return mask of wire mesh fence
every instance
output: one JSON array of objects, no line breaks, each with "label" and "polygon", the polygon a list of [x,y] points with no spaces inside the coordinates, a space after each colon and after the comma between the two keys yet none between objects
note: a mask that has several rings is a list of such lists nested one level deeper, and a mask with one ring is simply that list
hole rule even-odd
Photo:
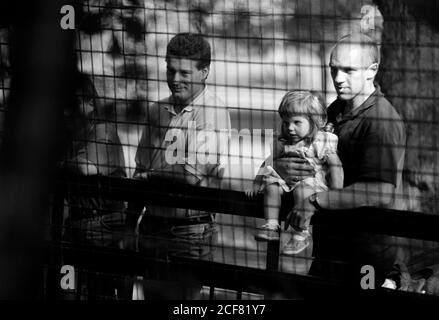
[{"label": "wire mesh fence", "polygon": [[[349,250],[365,256],[353,261],[366,261],[366,255],[385,249],[404,261],[402,273],[414,277],[404,290],[436,293],[437,242],[404,238],[382,237],[371,235],[353,236],[356,230],[310,229],[312,235],[303,243],[303,233],[293,235],[285,221],[295,200],[307,198],[312,194],[293,196],[295,183],[284,183],[283,196],[270,194],[272,202],[267,201],[267,188],[256,190],[265,195],[245,197],[244,192],[253,189],[255,178],[266,168],[264,183],[279,186],[282,179],[268,164],[276,159],[276,144],[284,138],[281,153],[300,152],[282,135],[296,125],[294,116],[307,116],[303,111],[283,116],[278,111],[287,91],[308,92],[326,108],[337,99],[355,90],[355,82],[336,80],[343,76],[360,82],[358,94],[346,100],[361,100],[358,111],[380,103],[368,101],[364,87],[375,78],[392,106],[391,113],[370,113],[368,127],[351,128],[346,139],[339,123],[353,120],[357,115],[347,110],[329,117],[336,126],[334,133],[348,145],[339,154],[344,171],[345,190],[332,195],[342,203],[332,209],[344,209],[342,201],[381,207],[389,196],[396,198],[397,209],[434,214],[438,213],[437,184],[437,128],[439,120],[436,111],[438,29],[428,12],[432,8],[409,1],[287,1],[283,0],[245,1],[200,1],[83,0],[75,5],[75,52],[78,72],[73,81],[76,99],[72,108],[64,108],[64,133],[70,140],[58,165],[63,173],[147,181],[157,193],[146,199],[110,199],[94,194],[89,196],[66,192],[54,197],[48,229],[59,229],[62,243],[83,245],[92,252],[96,246],[118,249],[122,260],[124,250],[139,252],[163,261],[179,257],[263,270],[267,268],[271,250],[277,246],[277,262],[273,267],[281,273],[307,275],[314,260],[339,264]],[[127,299],[149,296],[155,298],[197,298],[232,297],[225,288],[215,290],[200,286],[188,273],[185,281],[158,281],[145,274],[120,275],[84,267],[77,275],[75,291],[64,290],[64,298],[83,299],[94,298]],[[242,193],[237,203],[258,202],[259,213],[224,213],[212,205],[212,210],[198,210],[194,202],[203,202],[203,195],[187,194],[190,204],[178,208],[171,195],[186,194],[186,185]],[[366,65],[353,66],[356,55],[337,60],[334,46],[343,36],[359,33],[366,35],[377,44],[381,58]],[[210,47],[209,64],[200,65],[204,58],[200,53],[184,58],[169,53],[168,44],[180,33],[201,34]],[[0,29],[0,116],[7,112],[10,89],[10,27]],[[255,282],[253,292],[236,291],[236,298],[275,298],[279,296],[262,292]],[[333,153],[326,133],[322,134],[326,163]],[[385,173],[378,177],[358,163],[369,157],[366,165]],[[330,181],[324,184],[308,186],[314,192],[327,192]],[[181,51],[204,50],[201,42],[188,48],[179,43]],[[290,243],[293,238],[306,248],[298,254]],[[50,271],[57,267],[45,265],[47,285]],[[338,273],[336,265],[327,277],[332,280]],[[305,139],[307,148],[321,145]],[[316,231],[319,235],[317,248],[312,239]],[[364,183],[360,187],[346,188],[356,182]],[[373,183],[391,182],[396,191],[386,185]],[[420,275],[426,268],[431,274],[427,277]],[[379,61],[379,70],[368,68]],[[402,288],[401,278],[392,279]],[[344,249],[333,248],[335,242]],[[326,120],[319,128],[322,133]]]}]

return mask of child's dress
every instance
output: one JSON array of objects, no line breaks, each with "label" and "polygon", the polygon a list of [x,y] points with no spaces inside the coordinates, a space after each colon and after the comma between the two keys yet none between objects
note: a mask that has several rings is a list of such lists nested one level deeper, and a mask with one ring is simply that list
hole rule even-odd
[{"label": "child's dress", "polygon": [[[261,185],[260,192],[264,190],[267,185],[274,184],[279,184],[285,192],[290,192],[300,185],[308,186],[316,190],[314,192],[322,192],[328,190],[326,178],[327,170],[326,162],[328,155],[337,153],[337,146],[338,140],[337,136],[329,132],[318,131],[315,136],[311,144],[304,139],[294,145],[288,144],[286,140],[280,138],[274,141],[273,150],[273,154],[268,158],[260,169],[257,175],[262,180],[260,184]],[[298,155],[304,157],[314,168],[316,173],[314,177],[309,177],[292,185],[287,184],[272,167],[273,161],[280,158],[287,158],[293,155]]]}]

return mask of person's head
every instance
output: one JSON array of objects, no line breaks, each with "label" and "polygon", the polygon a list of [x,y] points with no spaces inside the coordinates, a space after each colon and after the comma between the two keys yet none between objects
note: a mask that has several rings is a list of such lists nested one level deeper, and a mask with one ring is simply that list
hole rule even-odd
[{"label": "person's head", "polygon": [[280,104],[278,111],[279,114],[282,119],[282,137],[289,137],[294,143],[305,138],[313,138],[317,131],[323,128],[326,123],[326,111],[323,100],[317,92],[302,90],[293,90],[286,93]]},{"label": "person's head", "polygon": [[89,75],[81,73],[78,73],[76,81],[76,97],[77,101],[78,113],[82,116],[88,118],[96,112],[97,104],[97,92],[93,83]]},{"label": "person's head", "polygon": [[209,73],[211,58],[211,49],[209,43],[200,34],[186,33],[181,33],[173,37],[168,44],[166,53],[167,73],[167,82],[174,98],[179,103],[184,104],[190,101],[204,89],[205,82]]},{"label": "person's head", "polygon": [[361,33],[356,33],[345,36],[338,41],[331,53],[329,66],[331,70],[331,76],[339,99],[349,101],[361,103],[374,91],[374,80],[377,73],[380,61],[380,57],[379,50],[376,43],[369,37]]}]

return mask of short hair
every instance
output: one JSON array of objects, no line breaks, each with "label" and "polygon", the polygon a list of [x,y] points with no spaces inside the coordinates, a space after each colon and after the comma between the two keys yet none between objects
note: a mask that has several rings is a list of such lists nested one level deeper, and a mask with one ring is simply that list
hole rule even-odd
[{"label": "short hair", "polygon": [[327,119],[325,104],[321,96],[318,92],[311,90],[291,90],[285,94],[280,104],[278,111],[281,118],[290,118],[294,116],[303,116],[307,118],[312,126],[311,137],[314,137],[317,132],[325,126]]},{"label": "short hair", "polygon": [[211,49],[210,45],[206,39],[202,35],[198,34],[190,33],[179,33],[171,39],[167,46],[166,58],[166,62],[169,62],[170,57],[185,58],[197,61],[197,68],[200,69],[210,66],[211,60]]},{"label": "short hair", "polygon": [[352,33],[344,36],[338,40],[331,53],[341,44],[350,45],[359,45],[363,51],[364,50],[371,60],[371,64],[375,63],[380,64],[380,52],[377,43],[371,38],[365,34],[360,32],[355,32],[357,33]]}]

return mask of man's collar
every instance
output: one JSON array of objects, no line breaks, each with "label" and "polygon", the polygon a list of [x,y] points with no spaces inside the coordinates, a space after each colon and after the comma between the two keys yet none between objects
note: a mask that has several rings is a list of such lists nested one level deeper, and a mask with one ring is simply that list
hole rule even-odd
[{"label": "man's collar", "polygon": [[[193,106],[197,104],[196,102],[202,98],[206,94],[207,90],[207,85],[205,85],[203,90],[195,97],[182,109],[180,113],[193,111]],[[175,111],[175,104],[173,100],[172,95],[169,101],[169,104],[164,107],[171,113],[175,115],[177,114]]]},{"label": "man's collar", "polygon": [[[170,101],[170,103],[166,105],[165,104],[165,109],[172,114],[177,115],[174,105],[172,101]],[[193,110],[193,106],[192,105],[188,105],[182,109],[180,113],[187,112],[191,112]]]},{"label": "man's collar", "polygon": [[376,104],[376,100],[383,95],[381,91],[379,84],[375,84],[375,91],[358,107],[343,115],[343,120],[346,120],[355,118]]}]

